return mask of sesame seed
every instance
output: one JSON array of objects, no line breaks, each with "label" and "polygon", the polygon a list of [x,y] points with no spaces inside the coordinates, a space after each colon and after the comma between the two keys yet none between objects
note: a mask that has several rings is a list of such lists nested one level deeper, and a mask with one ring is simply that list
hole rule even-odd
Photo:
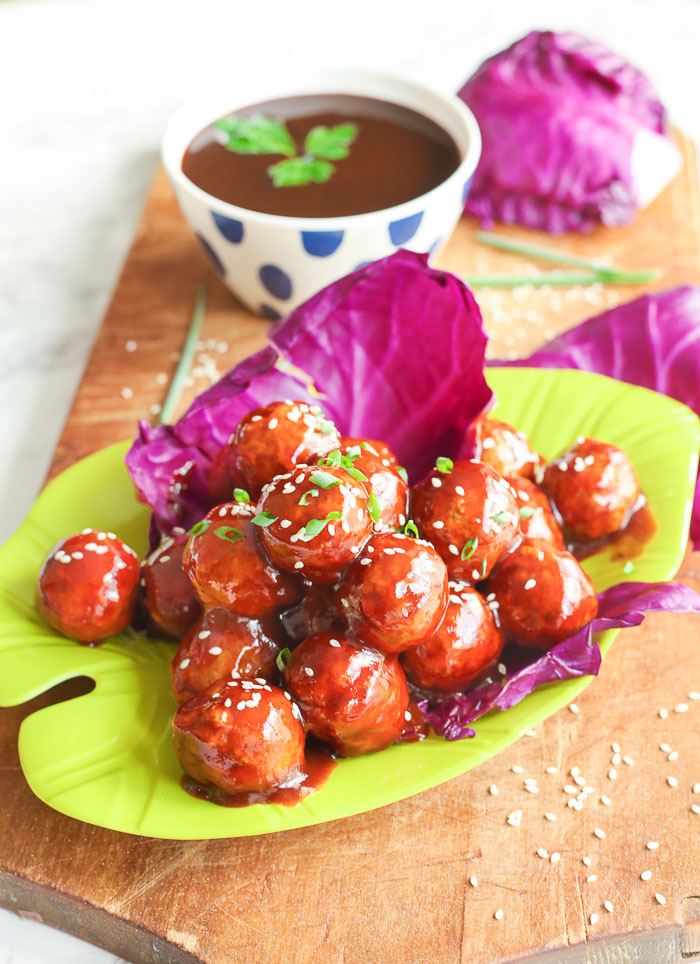
[{"label": "sesame seed", "polygon": [[558,820],[556,814],[547,812],[549,813],[544,814],[545,819],[551,822]]},{"label": "sesame seed", "polygon": [[646,848],[651,851],[651,850],[655,850],[659,848],[659,843],[655,841],[648,841],[646,845]]},{"label": "sesame seed", "polygon": [[598,923],[599,917],[599,916],[596,912],[592,912],[589,918],[589,922],[592,926]]},{"label": "sesame seed", "polygon": [[506,675],[507,669],[504,663],[499,663],[497,667],[498,672],[501,676]]},{"label": "sesame seed", "polygon": [[311,678],[314,674],[314,670],[310,667],[305,667],[304,670],[305,674]]},{"label": "sesame seed", "polygon": [[668,711],[664,708],[662,708],[658,710],[658,716],[663,719],[666,719],[668,716]]},{"label": "sesame seed", "polygon": [[198,634],[198,638],[203,640],[208,638],[211,634],[211,631],[207,630],[203,630]]},{"label": "sesame seed", "polygon": [[605,900],[603,903],[604,908],[608,913],[612,913],[614,908],[614,907],[613,903],[609,900]]},{"label": "sesame seed", "polygon": [[695,783],[693,786],[693,793],[699,793],[700,791],[700,783]]},{"label": "sesame seed", "polygon": [[138,347],[137,341],[133,339],[128,339],[125,343],[125,349],[128,353],[132,353],[136,351]]},{"label": "sesame seed", "polygon": [[459,485],[455,487],[455,491],[458,495],[463,496],[465,495],[465,491],[463,487]]},{"label": "sesame seed", "polygon": [[679,754],[678,751],[673,751],[669,753],[667,757],[668,761],[673,762],[679,758]]},{"label": "sesame seed", "polygon": [[409,710],[406,710],[404,714],[404,718],[407,722],[411,720],[412,716]]},{"label": "sesame seed", "polygon": [[655,893],[654,896],[657,903],[661,905],[665,905],[666,903],[666,899],[663,895],[659,893]]},{"label": "sesame seed", "polygon": [[473,571],[472,569],[472,576],[475,580],[479,581],[481,578],[481,574],[478,569],[474,569]]},{"label": "sesame seed", "polygon": [[541,847],[537,849],[536,854],[539,857],[543,859],[547,859],[549,856],[548,851],[544,848]]},{"label": "sesame seed", "polygon": [[516,764],[514,764],[511,768],[512,773],[521,774],[524,772],[524,768]]},{"label": "sesame seed", "polygon": [[625,755],[622,759],[625,765],[629,766],[633,765],[634,762],[632,757]]},{"label": "sesame seed", "polygon": [[676,705],[673,712],[679,713],[683,713],[687,712],[689,708],[687,703],[682,702]]},{"label": "sesame seed", "polygon": [[673,776],[668,776],[666,779],[668,786],[672,788],[676,788],[678,785],[678,780]]},{"label": "sesame seed", "polygon": [[695,701],[700,700],[700,692],[694,691],[692,691],[688,693],[688,697],[691,701]]},{"label": "sesame seed", "polygon": [[476,888],[478,885],[478,878],[475,876],[471,876],[470,879],[470,884],[471,886]]},{"label": "sesame seed", "polygon": [[615,753],[619,753],[621,749],[619,743],[615,742],[614,741],[611,745],[611,750]]},{"label": "sesame seed", "polygon": [[433,477],[431,480],[431,484],[436,488],[440,488],[442,484],[441,480],[437,477]]},{"label": "sesame seed", "polygon": [[590,857],[586,856],[582,857],[582,862],[586,867],[590,867],[592,865],[592,861]]},{"label": "sesame seed", "polygon": [[658,746],[660,750],[667,753],[671,751],[671,747],[666,743],[662,743]]},{"label": "sesame seed", "polygon": [[695,804],[691,804],[691,811],[695,814],[700,814],[700,805],[693,803]]},{"label": "sesame seed", "polygon": [[614,765],[619,765],[622,759],[620,753],[614,753],[612,757],[611,758],[611,763]]},{"label": "sesame seed", "polygon": [[226,710],[223,710],[221,714],[221,721],[226,723],[228,715]]},{"label": "sesame seed", "polygon": [[580,774],[576,774],[573,778],[577,786],[585,786],[586,782],[585,778],[581,775]]},{"label": "sesame seed", "polygon": [[652,878],[652,871],[650,870],[643,870],[645,871],[641,872],[640,877],[642,880],[647,881]]},{"label": "sesame seed", "polygon": [[274,430],[278,426],[279,422],[278,423],[278,418],[274,417],[268,423],[268,427],[270,430]]},{"label": "sesame seed", "polygon": [[184,658],[180,663],[180,668],[183,669],[187,668],[188,665],[189,667],[190,662],[190,658]]},{"label": "sesame seed", "polygon": [[545,773],[549,774],[556,774],[557,772],[557,767],[552,765],[546,767]]},{"label": "sesame seed", "polygon": [[218,646],[213,646],[208,650],[209,654],[214,655],[218,655],[222,654],[223,650],[222,647]]},{"label": "sesame seed", "polygon": [[560,853],[555,851],[550,856],[550,863],[554,864],[560,861]]},{"label": "sesame seed", "polygon": [[524,788],[528,793],[535,794],[539,793],[539,789],[536,785],[530,784],[526,784],[525,783]]},{"label": "sesame seed", "polygon": [[495,439],[491,438],[492,437],[488,437],[482,441],[482,450],[487,450],[494,447],[496,443],[495,444]]},{"label": "sesame seed", "polygon": [[127,400],[131,399],[135,396],[133,391],[130,387],[126,386],[121,388],[120,393],[121,397]]},{"label": "sesame seed", "polygon": [[572,713],[577,714],[581,711],[576,703],[571,703],[568,708]]},{"label": "sesame seed", "polygon": [[590,874],[592,875],[587,876],[586,881],[588,883],[592,883],[596,881],[598,876],[594,874]]},{"label": "sesame seed", "polygon": [[246,703],[245,699],[244,700],[237,703],[237,710],[241,710],[245,709]]},{"label": "sesame seed", "polygon": [[563,791],[567,794],[571,794],[575,795],[578,792],[576,787],[570,784],[568,784],[564,786]]},{"label": "sesame seed", "polygon": [[617,772],[615,768],[611,768],[608,772],[607,777],[608,775],[608,779],[613,780],[617,779]]},{"label": "sesame seed", "polygon": [[298,570],[304,568],[304,564],[303,562],[299,560],[300,561],[296,561],[294,565],[294,569]]},{"label": "sesame seed", "polygon": [[525,582],[524,587],[525,590],[529,590],[535,587],[536,585],[536,580],[532,578],[530,578]]},{"label": "sesame seed", "polygon": [[[227,698],[224,702],[224,704],[226,707],[230,707],[232,705],[232,701],[231,698]],[[214,694],[218,696],[220,694]]]},{"label": "sesame seed", "polygon": [[603,805],[608,806],[611,804],[610,798],[606,795],[602,794],[600,798],[600,801]]},{"label": "sesame seed", "polygon": [[605,839],[606,835],[605,831],[604,831],[600,828],[594,828],[593,834],[599,839]]},{"label": "sesame seed", "polygon": [[498,908],[495,912],[494,914],[494,918],[499,921],[503,919],[504,913],[503,909],[502,908]]}]

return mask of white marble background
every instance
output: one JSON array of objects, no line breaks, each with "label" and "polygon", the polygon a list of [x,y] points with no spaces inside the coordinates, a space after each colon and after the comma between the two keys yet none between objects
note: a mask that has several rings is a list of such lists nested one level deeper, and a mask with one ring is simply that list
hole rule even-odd
[{"label": "white marble background", "polygon": [[[0,540],[16,529],[39,489],[84,365],[91,341],[118,275],[156,163],[160,135],[168,115],[198,84],[280,64],[353,65],[402,70],[443,89],[455,89],[484,57],[532,28],[575,29],[604,41],[647,70],[676,122],[700,142],[700,3],[696,0],[441,0],[244,0],[0,0],[0,447]],[[108,964],[115,956],[0,909],[0,964]]]}]

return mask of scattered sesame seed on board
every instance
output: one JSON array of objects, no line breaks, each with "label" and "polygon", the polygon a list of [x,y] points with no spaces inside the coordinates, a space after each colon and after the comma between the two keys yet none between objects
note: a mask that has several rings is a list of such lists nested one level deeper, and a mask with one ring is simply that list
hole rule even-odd
[{"label": "scattered sesame seed on board", "polygon": [[688,697],[691,701],[695,701],[700,700],[700,692],[694,691],[692,691],[688,693]]},{"label": "scattered sesame seed on board", "polygon": [[557,818],[556,814],[549,812],[548,812],[544,814],[544,818],[549,821],[552,822],[557,820]]},{"label": "scattered sesame seed on board", "polygon": [[669,775],[666,779],[667,784],[671,788],[676,788],[678,785],[678,780],[673,776]]},{"label": "scattered sesame seed on board", "polygon": [[492,795],[498,795],[499,791],[497,785],[495,784],[491,784],[489,788],[489,793]]},{"label": "scattered sesame seed on board", "polygon": [[469,881],[471,886],[475,888],[478,886],[478,878],[475,876],[471,876]]},{"label": "scattered sesame seed on board", "polygon": [[694,814],[700,814],[700,805],[694,803],[693,805],[692,803],[690,808],[691,810]]},{"label": "scattered sesame seed on board", "polygon": [[603,904],[604,909],[609,913],[613,913],[614,907],[613,903],[609,900],[604,900]]},{"label": "scattered sesame seed on board", "polygon": [[587,875],[586,882],[589,883],[593,883],[598,880],[597,879],[597,875],[593,874],[592,874],[588,876]]},{"label": "scattered sesame seed on board", "polygon": [[652,851],[650,850],[655,850],[659,848],[659,843],[656,841],[648,841],[646,845],[646,849]]},{"label": "scattered sesame seed on board", "polygon": [[544,848],[541,847],[536,850],[536,855],[541,858],[546,860],[549,856],[548,851]]},{"label": "scattered sesame seed on board", "polygon": [[586,856],[582,856],[582,862],[586,867],[590,867],[592,865],[592,861],[590,857]]},{"label": "scattered sesame seed on board", "polygon": [[645,881],[648,881],[652,876],[652,871],[647,869],[640,873],[640,878]]},{"label": "scattered sesame seed on board", "polygon": [[559,862],[560,858],[560,853],[555,851],[550,856],[550,863],[554,864],[555,863]]},{"label": "scattered sesame seed on board", "polygon": [[521,774],[524,772],[524,768],[520,765],[514,764],[511,768],[512,773]]},{"label": "scattered sesame seed on board", "polygon": [[599,916],[597,913],[593,912],[591,914],[589,918],[589,923],[592,925],[598,924]]},{"label": "scattered sesame seed on board", "polygon": [[495,912],[494,914],[494,918],[498,921],[502,920],[504,915],[504,912],[502,908],[498,908]]},{"label": "scattered sesame seed on board", "polygon": [[663,895],[659,893],[655,893],[654,896],[658,904],[662,905],[666,904],[666,899]]},{"label": "scattered sesame seed on board", "polygon": [[681,702],[674,707],[674,712],[679,713],[683,713],[687,712],[689,708],[687,703]]},{"label": "scattered sesame seed on board", "polygon": [[580,712],[580,709],[576,703],[570,703],[568,708],[572,713],[577,714]]},{"label": "scattered sesame seed on board", "polygon": [[666,719],[668,716],[668,710],[662,707],[658,711],[658,716],[663,719]]},{"label": "scattered sesame seed on board", "polygon": [[594,828],[593,833],[598,839],[605,839],[606,835],[605,831],[600,828],[595,827],[597,828]]}]

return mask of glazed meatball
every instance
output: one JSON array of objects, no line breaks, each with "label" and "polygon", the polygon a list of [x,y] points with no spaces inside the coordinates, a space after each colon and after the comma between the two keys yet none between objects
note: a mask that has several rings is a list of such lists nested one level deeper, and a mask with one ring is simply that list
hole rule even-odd
[{"label": "glazed meatball", "polygon": [[423,537],[431,542],[445,561],[450,578],[474,584],[487,577],[500,558],[519,540],[519,510],[511,487],[492,467],[476,461],[456,461],[453,466],[448,460],[446,470],[435,470],[412,490],[411,502],[412,514]]},{"label": "glazed meatball", "polygon": [[532,479],[536,468],[542,461],[540,457],[532,448],[525,434],[509,424],[499,420],[482,416],[473,422],[468,433],[474,458],[491,466],[501,475],[520,475]]},{"label": "glazed meatball", "polygon": [[446,611],[448,592],[447,570],[444,562],[432,546],[423,540],[415,540],[401,534],[388,532],[374,535],[365,546],[360,556],[352,563],[338,589],[340,608],[352,636],[387,653],[397,653],[428,640],[436,630]]},{"label": "glazed meatball", "polygon": [[404,653],[401,661],[409,681],[421,689],[441,693],[461,692],[475,683],[500,655],[503,645],[503,637],[485,600],[472,586],[452,582],[450,586],[449,604],[444,619],[435,633],[424,643]]},{"label": "glazed meatball", "polygon": [[565,530],[578,540],[593,540],[612,534],[623,527],[640,496],[640,485],[634,469],[626,453],[612,445],[586,438],[579,438],[572,448],[547,466],[544,475],[543,486],[550,494],[561,516]]},{"label": "glazed meatball", "polygon": [[249,503],[230,503],[211,510],[206,517],[193,527],[183,556],[184,567],[198,597],[205,607],[225,608],[246,616],[257,616],[277,606],[291,604],[300,597],[300,582],[285,572],[278,571],[266,559],[258,543],[258,529],[253,523],[256,508]]},{"label": "glazed meatball", "polygon": [[531,540],[523,543],[504,558],[487,583],[488,596],[497,612],[501,627],[507,639],[519,645],[547,650],[575,633],[590,622],[597,614],[598,604],[594,586],[575,558],[565,550],[561,550],[542,540]]},{"label": "glazed meatball", "polygon": [[62,540],[46,558],[40,571],[37,590],[37,605],[46,622],[61,633],[82,643],[97,644],[125,629],[133,617],[137,603],[139,590],[140,566],[136,554],[113,533],[85,528],[82,533]]},{"label": "glazed meatball", "polygon": [[377,524],[387,527],[403,526],[407,520],[408,486],[398,470],[396,460],[386,445],[373,440],[367,441],[343,438],[340,452],[352,461],[353,467],[361,472],[367,479],[366,485],[376,498],[377,504],[373,520]]},{"label": "glazed meatball", "polygon": [[302,598],[297,604],[282,612],[280,617],[283,627],[291,642],[297,644],[313,633],[334,631],[340,628],[342,632],[343,621],[339,613],[334,589],[331,585],[305,583]]},{"label": "glazed meatball", "polygon": [[256,618],[249,618],[221,609],[211,609],[204,613],[182,642],[171,663],[171,676],[174,695],[179,704],[185,702],[217,680],[223,678],[257,678],[267,682],[277,677],[276,656],[287,641],[276,614],[268,613]]},{"label": "glazed meatball", "polygon": [[222,680],[216,682],[179,708],[173,719],[172,732],[175,751],[184,770],[203,786],[216,787],[228,793],[247,792],[263,792],[298,781],[303,767],[305,736],[297,708],[278,687],[249,680]]},{"label": "glazed meatball", "polygon": [[514,491],[520,514],[520,529],[523,539],[542,539],[561,549],[566,547],[561,529],[546,493],[538,485],[526,478],[517,476],[512,476],[506,480],[511,484]]},{"label": "glazed meatball", "polygon": [[289,690],[299,706],[308,730],[342,756],[351,757],[383,749],[395,741],[402,732],[409,701],[406,679],[396,656],[388,656],[353,641],[343,634],[318,633],[309,637],[293,651],[285,674]]},{"label": "glazed meatball", "polygon": [[183,567],[183,555],[188,539],[187,533],[179,529],[169,536],[163,539],[157,549],[146,558],[141,567],[142,602],[148,618],[149,625],[153,631],[182,639],[199,616],[201,607]]},{"label": "glazed meatball", "polygon": [[287,400],[283,402],[275,402],[251,411],[242,418],[230,441],[232,473],[244,479],[244,486],[256,499],[264,485],[278,475],[288,472],[297,464],[306,463],[339,447],[340,438],[332,422],[325,418],[319,408],[303,402]]},{"label": "glazed meatball", "polygon": [[333,583],[337,581],[342,571],[359,552],[372,530],[372,522],[368,505],[369,494],[363,482],[357,480],[342,467],[297,466],[293,473],[278,477],[264,488],[258,507],[258,520],[263,545],[273,563],[282,569],[297,572],[310,582]]}]

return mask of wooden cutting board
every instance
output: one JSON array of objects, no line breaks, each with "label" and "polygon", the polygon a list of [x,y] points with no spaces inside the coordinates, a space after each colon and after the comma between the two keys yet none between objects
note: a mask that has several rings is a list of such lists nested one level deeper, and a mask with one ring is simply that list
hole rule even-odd
[{"label": "wooden cutting board", "polygon": [[[700,794],[700,707],[688,694],[700,690],[700,628],[693,617],[659,615],[618,638],[598,677],[573,708],[562,711],[503,754],[456,780],[384,809],[325,825],[255,838],[193,842],[162,841],[123,835],[77,822],[50,810],[31,794],[20,770],[16,746],[19,723],[31,710],[76,691],[74,682],[17,709],[0,711],[2,790],[0,801],[0,904],[85,938],[134,962],[362,962],[366,964],[496,964],[540,952],[537,961],[671,960],[700,958],[700,815],[690,811]],[[52,475],[99,447],[133,434],[137,419],[161,404],[189,323],[197,282],[207,276],[210,299],[187,400],[239,359],[262,345],[267,325],[243,310],[209,272],[181,217],[163,174],[159,173],[56,453]],[[504,233],[592,257],[606,256],[629,269],[658,267],[658,279],[646,289],[700,282],[700,222],[695,152],[679,134],[685,167],[672,186],[630,227],[553,240],[513,229]],[[640,292],[635,288],[477,291],[495,356],[527,354],[554,333]],[[534,270],[522,260],[474,244],[474,225],[464,220],[438,263],[460,274]],[[594,789],[580,813],[567,807],[564,788],[579,776]],[[700,589],[700,554],[687,555],[681,577]],[[539,794],[524,791],[527,777],[537,778]],[[520,826],[508,825],[506,816],[522,810]],[[628,762],[611,763],[615,743]],[[538,847],[561,859],[537,856]]]}]

